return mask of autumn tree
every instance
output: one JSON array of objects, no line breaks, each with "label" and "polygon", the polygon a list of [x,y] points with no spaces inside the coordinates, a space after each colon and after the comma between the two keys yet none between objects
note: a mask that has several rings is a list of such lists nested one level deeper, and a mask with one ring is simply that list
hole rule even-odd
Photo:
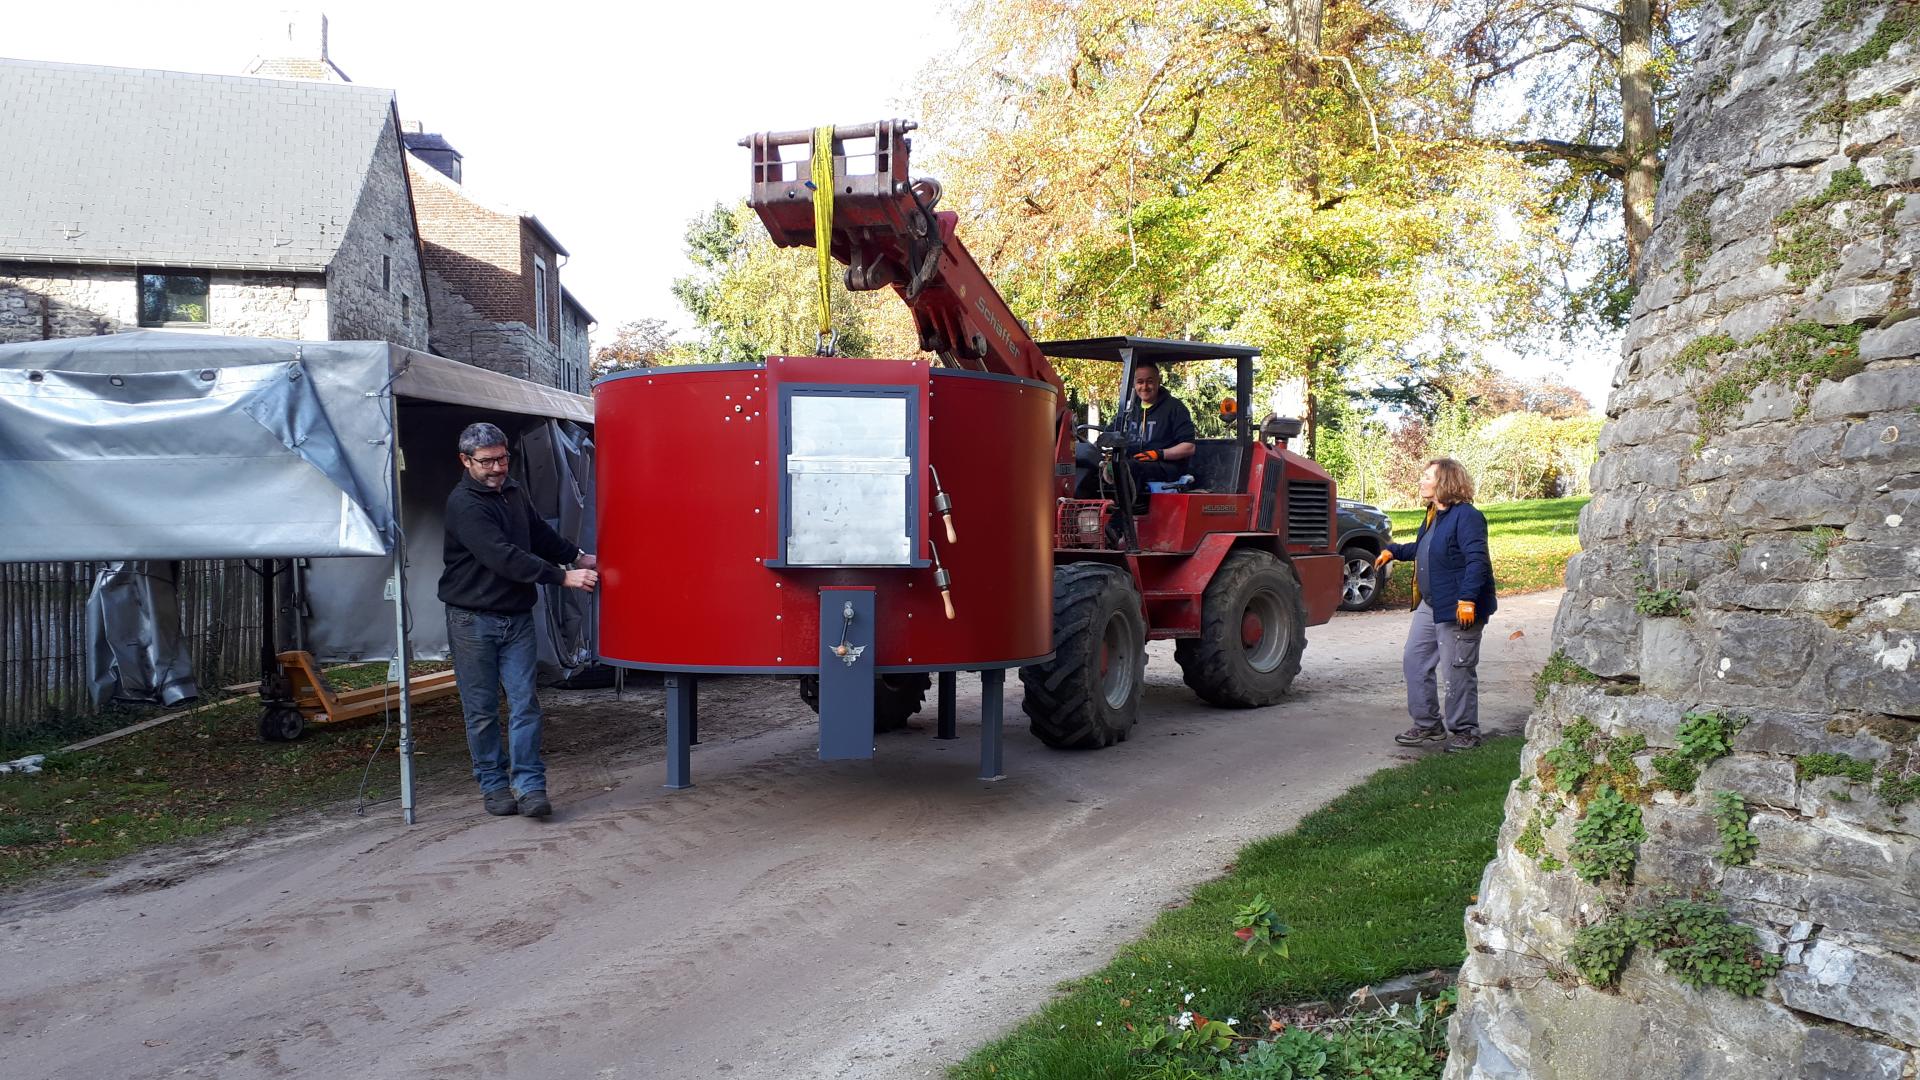
[{"label": "autumn tree", "polygon": [[[959,21],[971,35],[927,77],[923,131],[940,140],[938,169],[967,241],[1037,336],[1069,337],[1129,333],[1248,343],[1265,352],[1264,379],[1303,374],[1316,393],[1354,378],[1385,379],[1412,355],[1452,350],[1475,354],[1489,341],[1519,337],[1542,325],[1543,247],[1554,244],[1550,219],[1528,209],[1540,200],[1532,173],[1510,155],[1448,134],[1462,92],[1456,71],[1409,22],[1380,6],[1348,0],[1169,0],[1149,6],[1115,0],[974,0]],[[1104,399],[1111,373],[1069,362],[1062,372],[1089,398]]]},{"label": "autumn tree", "polygon": [[616,329],[614,340],[596,351],[592,363],[592,372],[596,377],[631,368],[650,367],[673,362],[688,348],[674,341],[672,330],[665,321],[657,318],[643,318],[624,323]]},{"label": "autumn tree", "polygon": [[1689,12],[1698,0],[1441,0],[1430,5],[1432,40],[1455,60],[1465,79],[1466,104],[1475,134],[1522,156],[1550,176],[1550,204],[1564,224],[1569,251],[1576,253],[1566,291],[1572,313],[1582,322],[1621,325],[1642,269],[1642,254],[1651,231],[1656,190],[1671,129],[1677,84],[1684,72],[1697,19]]},{"label": "autumn tree", "polygon": [[[692,316],[700,336],[690,349],[706,362],[757,362],[770,355],[809,355],[818,346],[817,267],[813,248],[777,248],[754,212],[741,203],[719,204],[690,222],[685,236],[692,272],[674,281],[673,292]],[[905,308],[891,292],[850,292],[836,272],[831,287],[831,321],[834,328],[836,355],[905,358],[919,355],[917,334]]]}]

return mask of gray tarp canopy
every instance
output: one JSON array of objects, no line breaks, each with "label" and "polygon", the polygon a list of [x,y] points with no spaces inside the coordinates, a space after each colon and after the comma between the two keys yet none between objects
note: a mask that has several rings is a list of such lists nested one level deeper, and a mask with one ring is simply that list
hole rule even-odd
[{"label": "gray tarp canopy", "polygon": [[[585,544],[592,533],[590,399],[383,342],[305,342],[166,332],[150,332],[0,345],[0,561],[165,560],[211,558],[310,559],[303,617],[292,627],[302,646],[322,660],[385,660],[403,654],[387,587],[396,562],[404,564],[413,657],[445,655],[444,621],[433,588],[441,567],[441,516],[446,494],[459,475],[453,444],[460,427],[477,419],[499,423],[520,448],[539,444],[547,458],[531,466],[549,491],[532,493],[545,515]],[[562,670],[591,658],[590,639],[556,643]],[[411,821],[410,742],[403,731],[403,799]],[[558,618],[586,639],[591,619]]]}]

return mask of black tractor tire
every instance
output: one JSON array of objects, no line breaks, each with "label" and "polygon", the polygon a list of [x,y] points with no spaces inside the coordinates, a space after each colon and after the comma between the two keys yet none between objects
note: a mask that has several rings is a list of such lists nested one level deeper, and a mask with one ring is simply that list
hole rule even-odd
[{"label": "black tractor tire", "polygon": [[1307,618],[1300,585],[1292,568],[1269,552],[1239,549],[1224,560],[1203,594],[1201,637],[1177,641],[1174,655],[1186,683],[1206,702],[1221,707],[1244,708],[1271,705],[1284,697],[1301,668]]},{"label": "black tractor tire", "polygon": [[1353,612],[1372,610],[1380,605],[1385,592],[1391,564],[1386,567],[1376,567],[1373,563],[1378,554],[1360,546],[1349,546],[1340,552],[1343,563],[1343,591],[1338,610]]},{"label": "black tractor tire", "polygon": [[[874,720],[876,733],[891,732],[905,727],[911,717],[920,711],[933,681],[927,673],[879,674],[875,680]],[[800,693],[804,702],[817,714],[819,710],[819,690],[818,675],[800,676]]]},{"label": "black tractor tire", "polygon": [[1019,669],[1024,691],[1023,709],[1030,718],[1030,731],[1047,746],[1058,749],[1096,749],[1126,740],[1137,720],[1144,681],[1146,627],[1140,594],[1130,576],[1119,568],[1097,563],[1079,563],[1055,567],[1053,587],[1053,660]]}]

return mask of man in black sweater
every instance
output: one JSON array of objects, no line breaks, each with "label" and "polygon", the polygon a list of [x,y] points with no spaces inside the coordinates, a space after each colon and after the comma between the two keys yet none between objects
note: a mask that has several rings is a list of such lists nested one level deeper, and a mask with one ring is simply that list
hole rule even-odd
[{"label": "man in black sweater", "polygon": [[[437,589],[447,613],[449,638],[475,776],[482,789],[488,814],[544,817],[551,813],[540,752],[541,714],[536,697],[536,637],[531,615],[541,583],[592,591],[598,580],[595,557],[558,535],[531,507],[524,489],[508,476],[509,453],[506,436],[496,425],[476,422],[460,433],[458,449],[466,474],[448,497],[445,516],[444,570]],[[504,687],[510,717],[503,741],[499,720],[499,700]]]}]

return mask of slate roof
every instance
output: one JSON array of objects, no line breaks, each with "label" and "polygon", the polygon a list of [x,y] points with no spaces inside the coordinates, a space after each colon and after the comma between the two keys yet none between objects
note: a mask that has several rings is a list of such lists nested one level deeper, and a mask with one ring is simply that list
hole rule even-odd
[{"label": "slate roof", "polygon": [[0,59],[0,259],[308,271],[324,271],[338,251],[384,129],[393,114],[392,90],[348,84],[280,80]]}]

